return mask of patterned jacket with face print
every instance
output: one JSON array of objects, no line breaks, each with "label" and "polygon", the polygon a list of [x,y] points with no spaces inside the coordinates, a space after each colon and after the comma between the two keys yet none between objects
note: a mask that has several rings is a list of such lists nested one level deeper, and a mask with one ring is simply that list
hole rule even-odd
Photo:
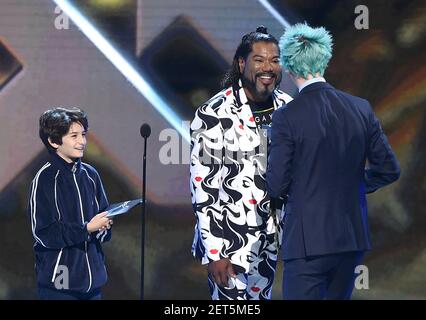
[{"label": "patterned jacket with face print", "polygon": [[[262,251],[266,250],[270,253],[277,254],[280,229],[278,216],[270,214],[269,198],[266,190],[265,179],[267,152],[264,136],[257,127],[244,90],[240,85],[224,89],[196,110],[195,116],[191,124],[191,146],[190,187],[193,207],[196,217],[195,233],[191,253],[205,264],[224,258],[229,258],[239,272],[248,272],[250,262],[257,258]],[[283,106],[293,98],[277,89],[273,93],[274,110]]]}]

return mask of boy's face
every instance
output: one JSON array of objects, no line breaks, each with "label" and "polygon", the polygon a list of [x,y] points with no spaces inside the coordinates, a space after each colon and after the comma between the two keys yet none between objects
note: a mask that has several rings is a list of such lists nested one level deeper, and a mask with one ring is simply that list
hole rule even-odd
[{"label": "boy's face", "polygon": [[86,136],[86,132],[81,124],[77,122],[71,123],[71,125],[69,130],[67,134],[62,137],[62,144],[60,145],[50,142],[52,146],[56,148],[56,151],[59,156],[69,163],[70,163],[83,156],[87,141]]}]

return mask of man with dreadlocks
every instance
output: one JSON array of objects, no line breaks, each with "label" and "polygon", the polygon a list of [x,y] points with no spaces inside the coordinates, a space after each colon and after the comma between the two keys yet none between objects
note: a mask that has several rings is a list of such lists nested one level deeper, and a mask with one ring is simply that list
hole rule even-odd
[{"label": "man with dreadlocks", "polygon": [[279,246],[278,242],[280,230],[278,213],[270,208],[269,196],[266,191],[265,180],[267,153],[267,128],[270,124],[273,111],[291,101],[291,97],[278,89],[281,79],[280,52],[277,40],[262,26],[244,36],[235,53],[232,65],[222,82],[223,90],[199,107],[191,124],[191,150],[190,183],[192,202],[196,217],[195,235],[192,250],[194,256],[200,259],[203,264],[207,264],[209,285],[212,299],[245,299],[270,299]]}]

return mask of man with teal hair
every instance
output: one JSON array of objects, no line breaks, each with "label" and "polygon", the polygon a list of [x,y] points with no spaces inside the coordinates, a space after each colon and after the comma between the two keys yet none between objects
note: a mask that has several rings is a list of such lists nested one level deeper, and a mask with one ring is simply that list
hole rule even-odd
[{"label": "man with teal hair", "polygon": [[365,251],[371,248],[367,214],[366,193],[370,193],[398,179],[400,174],[399,164],[368,101],[336,89],[325,81],[323,76],[332,55],[332,36],[323,28],[313,28],[305,24],[297,24],[288,28],[280,40],[281,63],[297,86],[300,94],[284,108],[275,110],[272,118],[271,145],[267,174],[268,192],[272,198],[287,198],[283,222],[282,254],[284,261],[283,294],[284,299],[350,299],[354,285],[356,266],[361,263]]}]

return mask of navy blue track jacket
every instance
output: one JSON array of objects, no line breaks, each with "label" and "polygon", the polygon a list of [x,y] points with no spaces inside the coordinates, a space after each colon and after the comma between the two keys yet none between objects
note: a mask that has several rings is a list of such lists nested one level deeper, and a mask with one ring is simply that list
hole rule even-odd
[{"label": "navy blue track jacket", "polygon": [[99,175],[93,167],[79,160],[74,163],[68,163],[54,152],[49,160],[37,173],[31,184],[28,211],[31,220],[32,232],[35,241],[34,246],[36,261],[35,265],[38,286],[59,289],[55,280],[65,269],[68,273],[68,289],[82,293],[89,292],[104,285],[107,280],[107,275],[101,243],[111,239],[111,229],[100,232],[88,233],[86,225],[95,215],[105,210],[109,204]]}]

